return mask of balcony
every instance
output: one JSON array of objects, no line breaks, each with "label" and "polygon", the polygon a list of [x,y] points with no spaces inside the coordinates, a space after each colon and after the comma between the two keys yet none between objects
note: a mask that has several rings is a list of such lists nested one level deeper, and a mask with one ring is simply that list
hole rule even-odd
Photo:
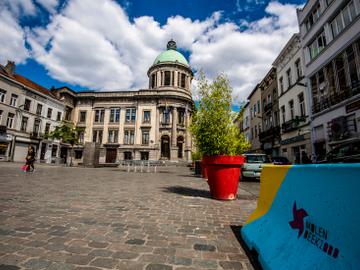
[{"label": "balcony", "polygon": [[272,109],[273,103],[271,102],[267,104],[264,106],[264,112],[266,112]]},{"label": "balcony", "polygon": [[271,127],[271,128],[262,132],[260,132],[259,136],[259,140],[262,141],[263,141],[270,138],[270,139],[281,136],[280,135],[280,126],[274,126],[276,127]]},{"label": "balcony", "polygon": [[42,133],[38,132],[31,132],[30,135],[30,139],[36,139],[34,140],[42,139],[43,135]]},{"label": "balcony", "polygon": [[327,129],[328,137],[330,142],[342,141],[348,139],[358,137],[359,135],[356,128],[355,119],[351,117],[341,116],[331,120],[328,124]]},{"label": "balcony", "polygon": [[298,129],[300,125],[306,121],[306,116],[296,116],[295,118],[286,122],[282,124],[282,129],[283,133],[290,132]]},{"label": "balcony", "polygon": [[339,103],[347,99],[360,93],[360,83],[358,84],[354,84],[354,86],[351,90],[350,88],[340,92],[333,93],[325,97],[321,98],[320,102],[313,105],[312,110],[314,114],[325,110],[330,107]]}]

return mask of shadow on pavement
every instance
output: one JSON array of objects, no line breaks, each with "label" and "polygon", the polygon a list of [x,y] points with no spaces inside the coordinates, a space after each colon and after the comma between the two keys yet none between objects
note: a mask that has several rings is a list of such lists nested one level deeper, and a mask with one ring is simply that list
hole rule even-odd
[{"label": "shadow on pavement", "polygon": [[210,192],[206,190],[197,189],[188,187],[178,186],[171,186],[169,187],[165,187],[164,190],[165,192],[174,193],[185,196],[200,197],[207,198],[211,199]]},{"label": "shadow on pavement", "polygon": [[240,226],[230,225],[231,228],[238,241],[248,257],[250,262],[255,270],[262,270],[262,268],[258,260],[258,253],[255,251],[257,250],[250,250],[242,238],[241,234],[241,230],[242,226]]}]

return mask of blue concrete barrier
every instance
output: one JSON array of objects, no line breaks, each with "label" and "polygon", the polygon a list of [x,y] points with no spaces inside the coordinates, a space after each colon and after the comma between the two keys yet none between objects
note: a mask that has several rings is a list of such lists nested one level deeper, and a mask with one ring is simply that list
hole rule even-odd
[{"label": "blue concrete barrier", "polygon": [[258,207],[250,217],[247,223],[241,230],[242,237],[249,249],[255,249],[259,255],[259,261],[263,268],[280,270],[300,269],[322,270],[333,269],[360,269],[360,164],[325,164],[323,165],[266,166],[261,174],[260,193],[258,203]]}]

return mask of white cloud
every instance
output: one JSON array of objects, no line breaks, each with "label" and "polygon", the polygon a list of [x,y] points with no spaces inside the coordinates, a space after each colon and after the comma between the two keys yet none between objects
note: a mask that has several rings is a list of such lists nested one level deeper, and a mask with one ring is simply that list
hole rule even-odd
[{"label": "white cloud", "polygon": [[13,17],[11,13],[6,9],[2,9],[0,12],[0,63],[5,64],[7,60],[12,60],[16,62],[16,63],[20,63],[24,62],[28,55],[28,52],[25,47],[25,41],[24,32]]},{"label": "white cloud", "polygon": [[222,24],[204,33],[203,37],[193,44],[191,49],[190,64],[196,69],[202,68],[208,76],[212,77],[221,72],[227,74],[234,89],[234,96],[238,101],[246,99],[248,95],[253,88],[266,74],[270,68],[272,63],[276,57],[293,33],[298,32],[298,27],[296,13],[296,6],[288,4],[284,5],[277,2],[272,2],[265,8],[268,15],[256,21],[251,22],[243,20],[241,25],[246,30],[240,30],[239,26],[234,23],[228,23]]},{"label": "white cloud", "polygon": [[158,54],[165,49],[166,43],[171,37],[177,40],[180,48],[189,49],[192,45],[219,17],[217,12],[210,18],[203,21],[194,21],[180,16],[170,17],[163,27],[151,17],[146,16],[135,18],[132,24],[125,12],[119,5],[112,1],[72,0],[61,14],[55,15],[49,25],[45,28],[28,29],[28,41],[31,46],[36,60],[45,66],[51,76],[57,79],[95,89],[106,90],[123,90],[144,88],[148,85],[147,71]]},{"label": "white cloud", "polygon": [[[166,43],[171,37],[177,41],[178,47],[189,52],[191,66],[197,70],[203,69],[207,76],[212,77],[221,72],[227,74],[234,89],[234,96],[238,101],[245,99],[256,83],[260,81],[270,68],[271,64],[292,34],[298,31],[296,12],[297,6],[275,2],[269,3],[265,10],[267,16],[255,21],[248,21],[244,20],[239,24],[232,22],[220,22],[221,12],[216,12],[206,20],[193,20],[179,16],[169,17],[164,25],[160,25],[153,17],[147,16],[138,17],[130,21],[124,9],[112,0],[95,1],[91,0],[69,0],[59,15],[54,13],[48,26],[26,29],[27,41],[31,47],[32,56],[47,69],[50,75],[58,80],[87,87],[91,89],[108,90],[124,90],[146,88],[148,83],[147,71],[158,54],[165,49]],[[50,11],[58,6],[58,0],[36,0],[38,4],[42,2]]]},{"label": "white cloud", "polygon": [[36,14],[36,8],[32,0],[1,0],[0,5],[0,10],[7,9],[14,15],[17,17],[21,15],[26,15],[24,16],[30,15],[32,16]]},{"label": "white cloud", "polygon": [[56,7],[57,7],[59,3],[58,4],[58,0],[35,0],[35,1],[49,12],[52,14],[56,12]]}]

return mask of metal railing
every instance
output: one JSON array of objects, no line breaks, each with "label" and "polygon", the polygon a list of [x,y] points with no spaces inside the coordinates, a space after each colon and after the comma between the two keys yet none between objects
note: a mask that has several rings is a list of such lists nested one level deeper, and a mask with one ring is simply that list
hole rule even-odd
[{"label": "metal railing", "polygon": [[120,161],[119,166],[125,168],[127,172],[141,172],[141,173],[145,172],[149,173],[152,171],[156,174],[158,167],[162,167],[167,166],[165,161],[161,161],[141,160],[122,160],[124,161]]}]

